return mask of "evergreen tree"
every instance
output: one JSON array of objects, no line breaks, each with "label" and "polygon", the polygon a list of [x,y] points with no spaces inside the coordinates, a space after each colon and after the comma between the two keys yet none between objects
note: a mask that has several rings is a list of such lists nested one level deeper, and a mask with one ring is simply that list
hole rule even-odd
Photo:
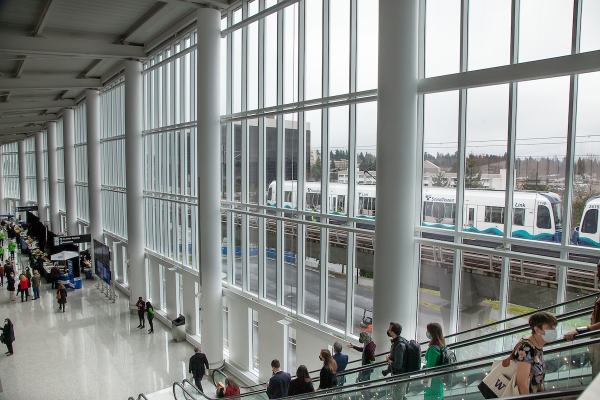
[{"label": "evergreen tree", "polygon": [[483,187],[481,180],[481,169],[478,164],[476,156],[472,152],[468,157],[466,161],[465,174],[465,188],[479,188]]},{"label": "evergreen tree", "polygon": [[432,186],[439,187],[448,187],[449,185],[449,180],[446,176],[444,171],[440,170],[436,175],[432,176]]}]

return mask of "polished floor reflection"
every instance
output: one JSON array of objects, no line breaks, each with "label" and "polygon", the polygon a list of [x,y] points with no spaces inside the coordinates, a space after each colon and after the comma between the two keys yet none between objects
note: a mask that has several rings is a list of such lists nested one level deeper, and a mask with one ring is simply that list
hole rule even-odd
[{"label": "polished floor reflection", "polygon": [[193,353],[193,346],[187,342],[174,342],[168,329],[155,318],[155,334],[147,335],[147,329],[137,329],[138,317],[129,313],[127,297],[119,292],[120,297],[115,304],[111,302],[95,288],[93,281],[85,280],[83,290],[69,290],[66,312],[59,312],[55,293],[43,278],[39,300],[23,302],[10,303],[6,285],[0,289],[0,318],[10,317],[15,327],[14,357],[4,357],[5,345],[0,355],[0,377],[4,398],[16,400],[29,398],[42,399],[124,399],[142,393],[150,393],[172,386],[174,381],[180,381],[186,376],[188,359]]}]

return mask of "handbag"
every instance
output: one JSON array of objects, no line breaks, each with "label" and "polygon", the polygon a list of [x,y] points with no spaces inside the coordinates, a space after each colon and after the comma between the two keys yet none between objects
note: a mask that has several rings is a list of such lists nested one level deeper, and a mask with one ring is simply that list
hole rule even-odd
[{"label": "handbag", "polygon": [[494,360],[492,366],[492,370],[482,381],[477,387],[486,399],[516,396],[520,395],[517,385],[516,378],[517,363],[513,358],[516,351],[523,341],[522,339],[515,347],[511,353],[507,358],[500,360]]},{"label": "handbag", "polygon": [[56,297],[59,301],[61,298],[61,297],[60,293],[61,292],[57,293]]}]

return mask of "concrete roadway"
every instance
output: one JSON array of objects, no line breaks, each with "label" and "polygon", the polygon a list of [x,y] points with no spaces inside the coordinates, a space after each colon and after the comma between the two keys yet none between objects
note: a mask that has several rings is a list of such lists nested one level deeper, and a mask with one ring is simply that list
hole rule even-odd
[{"label": "concrete roadway", "polygon": [[[327,292],[329,296],[328,303],[327,323],[335,327],[344,330],[345,323],[346,279],[345,275],[330,272],[328,282],[329,287]],[[307,266],[305,274],[305,314],[316,319],[319,317],[320,272]],[[373,290],[363,285],[354,283],[354,288],[353,331],[357,336],[359,332],[358,325],[362,319],[364,308],[372,309],[373,301]],[[297,266],[294,264],[284,263],[284,274],[285,282],[284,291],[285,305],[296,311]],[[419,341],[426,341],[425,333],[427,322],[437,322],[443,325],[440,312],[429,307],[419,305]],[[276,293],[276,260],[266,259],[266,290],[268,299],[275,301]],[[258,257],[251,257],[249,266],[250,278],[250,290],[256,294],[258,288]],[[421,300],[442,307],[446,302],[438,296],[426,293],[421,293]],[[241,259],[235,258],[235,284],[241,287]],[[371,281],[363,278],[359,279],[368,285]],[[223,260],[223,272],[226,272],[226,261]]]}]

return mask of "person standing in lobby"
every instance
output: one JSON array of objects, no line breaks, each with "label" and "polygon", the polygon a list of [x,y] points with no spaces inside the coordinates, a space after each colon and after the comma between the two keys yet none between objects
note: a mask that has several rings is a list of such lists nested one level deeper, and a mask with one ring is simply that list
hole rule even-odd
[{"label": "person standing in lobby", "polygon": [[14,327],[12,321],[7,317],[4,322],[4,326],[2,330],[2,340],[6,345],[8,350],[5,354],[8,356],[13,356],[13,346],[12,344],[15,339],[14,332]]},{"label": "person standing in lobby", "polygon": [[209,368],[209,363],[205,354],[200,351],[202,350],[198,347],[194,347],[195,354],[190,358],[189,363],[189,373],[191,373],[194,379],[194,383],[197,388],[202,392],[204,392],[201,383],[203,377]]},{"label": "person standing in lobby", "polygon": [[15,294],[15,283],[14,274],[15,273],[11,272],[7,275],[7,290],[9,291],[10,299],[11,302],[16,301]]},{"label": "person standing in lobby", "polygon": [[16,243],[14,239],[12,239],[8,244],[8,249],[10,253],[10,259],[13,260],[15,259],[15,252],[17,247]]},{"label": "person standing in lobby", "polygon": [[147,333],[150,334],[154,333],[153,325],[154,313],[153,307],[149,300],[145,303],[145,307],[150,328]]},{"label": "person standing in lobby", "polygon": [[60,284],[58,287],[57,294],[57,298],[59,305],[59,311],[62,309],[63,312],[65,312],[65,305],[67,302],[67,291],[64,285]]},{"label": "person standing in lobby", "polygon": [[139,324],[137,328],[141,329],[145,327],[145,319],[144,315],[145,311],[145,303],[141,296],[140,296],[136,304],[139,320]]},{"label": "person standing in lobby", "polygon": [[33,291],[33,300],[39,299],[40,298],[39,293],[40,282],[41,276],[40,276],[38,271],[36,269],[33,276],[31,280],[31,283]]},{"label": "person standing in lobby", "polygon": [[[4,283],[4,278],[5,272],[4,265],[3,267],[0,263],[0,287],[2,287]],[[1,246],[0,249],[3,249]]]}]

